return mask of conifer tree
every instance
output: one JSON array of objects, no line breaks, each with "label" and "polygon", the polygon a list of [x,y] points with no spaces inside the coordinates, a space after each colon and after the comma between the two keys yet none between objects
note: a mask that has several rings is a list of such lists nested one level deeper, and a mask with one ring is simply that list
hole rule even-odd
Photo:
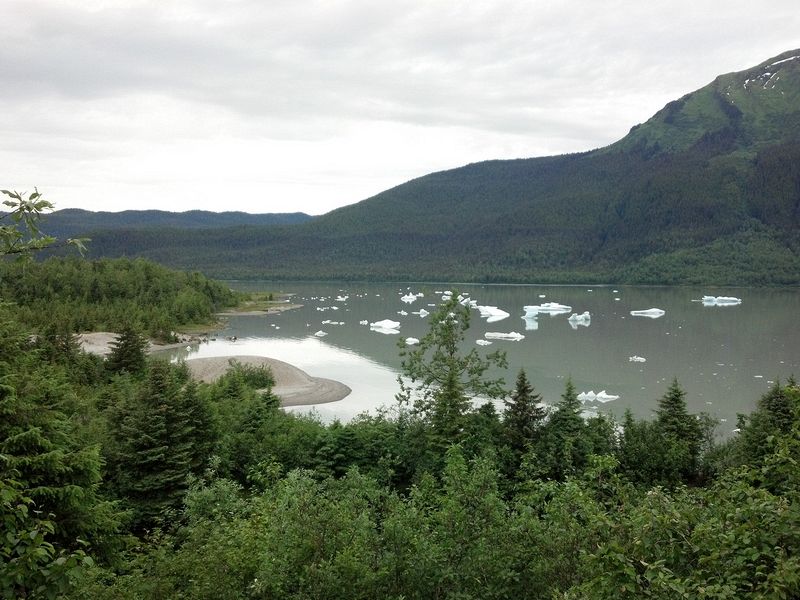
[{"label": "conifer tree", "polygon": [[171,365],[164,361],[154,361],[149,367],[143,390],[125,406],[117,435],[121,450],[117,467],[117,477],[120,491],[128,500],[135,512],[135,528],[145,528],[163,520],[167,510],[178,507],[188,486],[187,478],[192,467],[194,430],[190,412],[181,402],[179,384]]},{"label": "conifer tree", "polygon": [[441,304],[439,308],[430,315],[430,330],[414,349],[409,349],[401,342],[402,374],[410,380],[411,386],[399,378],[401,389],[398,399],[402,402],[412,402],[415,412],[429,419],[439,444],[445,446],[457,442],[463,431],[465,414],[470,410],[472,399],[476,397],[499,398],[505,394],[502,379],[488,379],[485,374],[492,367],[506,367],[505,353],[497,352],[481,357],[475,349],[463,352],[460,346],[463,341],[470,322],[469,308],[461,305],[455,295]]},{"label": "conifer tree", "polygon": [[511,448],[518,455],[522,455],[526,450],[526,446],[532,443],[536,434],[546,415],[546,409],[540,405],[543,396],[535,392],[526,375],[525,370],[521,369],[517,377],[515,389],[511,396],[504,400],[505,408],[503,419]]},{"label": "conifer tree", "polygon": [[127,372],[133,374],[139,374],[144,371],[146,363],[146,352],[148,341],[141,332],[130,324],[126,324],[121,330],[116,340],[111,343],[111,350],[107,364],[109,370],[114,373],[120,373]]}]

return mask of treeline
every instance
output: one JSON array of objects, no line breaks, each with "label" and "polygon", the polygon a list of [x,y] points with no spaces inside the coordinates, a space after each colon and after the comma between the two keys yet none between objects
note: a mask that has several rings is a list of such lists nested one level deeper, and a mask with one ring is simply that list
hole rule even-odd
[{"label": "treeline", "polygon": [[[397,408],[348,422],[327,424],[280,410],[268,370],[233,364],[229,373],[211,385],[192,382],[185,366],[145,359],[141,335],[126,329],[107,360],[82,354],[74,345],[31,335],[8,307],[0,308],[0,460],[2,519],[0,588],[6,597],[135,598],[741,598],[788,598],[800,595],[800,477],[800,389],[793,380],[772,387],[749,417],[740,419],[738,436],[720,445],[713,442],[713,421],[687,412],[684,392],[676,380],[665,392],[652,421],[636,421],[629,413],[620,424],[605,415],[586,420],[570,381],[561,398],[547,408],[523,371],[512,388],[484,377],[488,363],[502,364],[502,355],[461,354],[458,343],[469,324],[469,312],[452,300],[430,316],[431,330],[416,347],[401,348],[405,378]],[[502,400],[501,413],[490,403],[472,406],[477,391]]]},{"label": "treeline", "polygon": [[227,287],[196,272],[178,272],[143,259],[105,259],[88,261],[74,258],[51,258],[42,262],[20,261],[0,262],[0,299],[15,303],[17,317],[39,331],[55,330],[72,333],[96,330],[118,331],[121,325],[129,325],[146,332],[153,337],[169,341],[177,328],[189,324],[213,323],[215,312],[238,303],[238,296]]}]

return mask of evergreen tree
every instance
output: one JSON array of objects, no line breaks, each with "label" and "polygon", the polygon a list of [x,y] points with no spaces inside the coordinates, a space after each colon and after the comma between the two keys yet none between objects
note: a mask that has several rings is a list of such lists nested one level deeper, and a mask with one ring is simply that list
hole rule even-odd
[{"label": "evergreen tree", "polygon": [[486,372],[492,367],[506,367],[505,353],[495,352],[482,358],[474,348],[464,354],[461,347],[470,321],[469,308],[462,306],[457,299],[457,294],[441,304],[439,308],[430,315],[430,330],[414,349],[409,349],[401,341],[402,372],[410,381],[411,387],[400,377],[401,391],[397,398],[402,402],[413,402],[414,410],[429,420],[440,444],[445,447],[461,439],[464,426],[464,416],[470,409],[474,397],[499,398],[505,394],[502,379],[487,379]]},{"label": "evergreen tree", "polygon": [[116,340],[111,343],[111,351],[107,363],[108,369],[114,373],[127,372],[133,374],[139,374],[144,371],[146,363],[146,350],[148,346],[148,341],[141,332],[130,324],[126,324],[121,330]]},{"label": "evergreen tree", "polygon": [[585,465],[591,449],[585,435],[585,423],[581,415],[582,407],[571,379],[567,379],[565,390],[544,429],[541,439],[536,448],[537,453],[543,462],[546,472],[551,479],[562,479],[567,475],[581,470]]},{"label": "evergreen tree", "polygon": [[546,415],[546,409],[540,405],[543,396],[535,392],[526,375],[525,371],[521,369],[517,377],[515,389],[511,396],[504,400],[505,408],[503,416],[503,422],[505,426],[510,446],[516,455],[521,456],[526,451],[526,447],[533,442],[536,434]]},{"label": "evergreen tree", "polygon": [[163,521],[167,515],[167,511],[178,507],[188,486],[187,478],[192,468],[194,444],[194,426],[191,420],[191,413],[181,401],[179,385],[173,368],[166,361],[154,361],[149,367],[142,391],[122,408],[121,421],[116,432],[120,449],[116,473],[119,489],[134,509],[135,528],[145,528]]}]

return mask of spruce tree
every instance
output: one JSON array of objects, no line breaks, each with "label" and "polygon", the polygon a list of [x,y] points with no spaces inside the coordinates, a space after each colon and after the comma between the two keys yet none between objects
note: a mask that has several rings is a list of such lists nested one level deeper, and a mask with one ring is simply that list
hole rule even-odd
[{"label": "spruce tree", "polygon": [[134,526],[139,529],[162,523],[169,510],[179,507],[188,486],[187,478],[191,470],[193,459],[194,426],[191,421],[190,411],[181,403],[179,384],[171,366],[166,361],[154,361],[149,367],[142,391],[124,406],[120,425],[116,433],[121,450],[117,467],[118,487],[134,510]]},{"label": "spruce tree", "polygon": [[114,373],[120,373],[127,372],[133,374],[140,374],[144,371],[146,364],[146,352],[148,345],[148,341],[138,329],[128,324],[123,326],[116,340],[111,343],[111,351],[108,358],[107,365],[109,370]]},{"label": "spruce tree", "polygon": [[520,456],[526,451],[526,447],[533,442],[534,438],[546,415],[546,409],[540,405],[543,396],[535,392],[526,375],[525,371],[521,369],[517,377],[515,389],[511,396],[504,400],[505,410],[503,417],[503,422],[505,426],[510,446],[515,453]]}]

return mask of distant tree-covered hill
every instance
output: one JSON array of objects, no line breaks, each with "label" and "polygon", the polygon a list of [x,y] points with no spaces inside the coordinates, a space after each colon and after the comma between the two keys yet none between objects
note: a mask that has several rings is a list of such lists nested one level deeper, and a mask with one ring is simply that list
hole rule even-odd
[{"label": "distant tree-covered hill", "polygon": [[158,227],[197,229],[216,228],[243,225],[276,225],[301,223],[311,220],[311,216],[304,213],[275,213],[253,214],[242,212],[216,212],[196,210],[181,212],[172,212],[157,210],[129,210],[118,212],[96,212],[79,209],[63,209],[43,216],[41,223],[43,229],[60,239],[79,236],[91,231]]},{"label": "distant tree-covered hill", "polygon": [[635,126],[625,138],[607,147],[574,155],[477,163],[415,179],[363,201],[294,226],[241,226],[193,231],[186,229],[142,228],[93,233],[92,255],[141,255],[175,267],[194,268],[219,277],[496,281],[758,284],[800,284],[800,49],[782,54],[746,71],[719,76],[710,84],[667,105],[644,124]]}]

